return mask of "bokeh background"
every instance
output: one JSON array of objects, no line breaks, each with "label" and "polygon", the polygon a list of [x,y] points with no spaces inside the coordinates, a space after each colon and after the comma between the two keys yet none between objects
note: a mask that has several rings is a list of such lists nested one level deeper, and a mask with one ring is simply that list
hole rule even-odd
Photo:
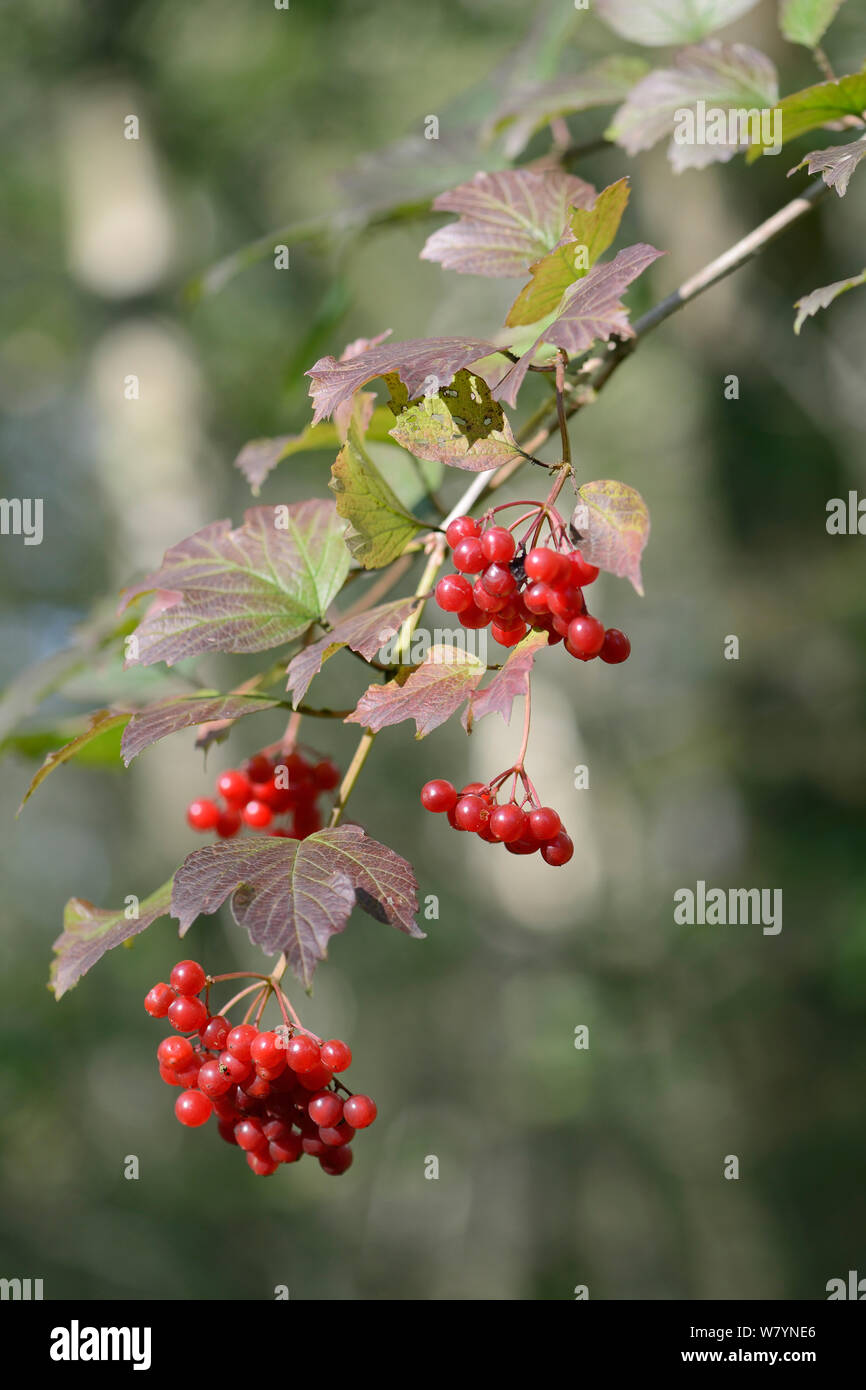
[{"label": "bokeh background", "polygon": [[[2,496],[45,498],[44,544],[0,539],[0,674],[4,683],[0,855],[3,883],[0,1275],[44,1278],[46,1298],[270,1298],[281,1283],[298,1299],[568,1300],[579,1283],[601,1299],[813,1298],[864,1258],[866,913],[863,538],[827,536],[826,501],[864,487],[863,296],[851,293],[793,337],[793,300],[861,269],[866,178],[858,178],[751,265],[654,333],[571,431],[580,476],[620,478],[641,490],[653,514],[642,601],[624,581],[603,577],[594,592],[598,614],[633,637],[627,666],[576,668],[559,649],[538,665],[530,770],[575,837],[576,859],[556,872],[459,837],[419,809],[417,790],[429,776],[485,778],[512,759],[520,729],[489,718],[468,741],[456,725],[415,743],[407,725],[383,733],[352,801],[352,815],[416,865],[422,892],[440,898],[427,940],[416,943],[357,914],[319,971],[312,1001],[297,1000],[310,1027],[351,1040],[355,1085],[376,1095],[381,1116],[340,1181],[306,1163],[260,1182],[212,1131],[182,1132],[153,1060],[161,1029],[144,1015],[140,998],[182,953],[216,970],[259,967],[262,957],[226,915],[198,920],[180,951],[170,919],[107,958],[58,1005],[44,986],[65,899],[76,894],[106,907],[152,891],[200,840],[185,827],[184,806],[223,767],[280,734],[279,716],[247,720],[204,766],[186,734],[148,750],[130,770],[72,765],[54,775],[15,822],[14,811],[39,758],[80,713],[123,695],[146,699],[160,688],[160,671],[122,674],[118,642],[99,643],[119,588],[158,562],[166,546],[218,516],[239,520],[251,494],[232,461],[247,439],[296,431],[310,418],[302,373],[319,355],[390,327],[396,337],[495,332],[517,285],[451,275],[417,257],[436,216],[359,231],[370,210],[431,193],[504,158],[477,130],[516,80],[547,77],[628,45],[564,1],[440,0],[432,4],[235,0],[181,6],[165,0],[33,0],[0,13],[3,229],[0,366]],[[644,239],[669,252],[634,288],[633,310],[647,307],[794,194],[785,173],[810,143],[776,159],[673,176],[660,148],[633,161],[614,148],[581,160],[575,171],[600,186],[628,172],[634,189],[620,244]],[[673,892],[701,879],[718,886],[783,888],[784,928],[675,926]],[[259,261],[214,292],[189,296],[188,283],[215,261],[277,228],[322,218],[331,236],[292,240],[290,272]],[[783,92],[817,80],[808,52],[782,44],[768,0],[721,37],[755,42],[780,64]],[[278,468],[261,492],[266,503],[326,494],[330,456],[305,453]],[[866,59],[866,27],[852,2],[826,37],[830,59],[849,72]],[[312,689],[321,704],[356,699],[364,680],[357,662],[336,657]],[[68,684],[34,712],[82,622],[94,634]],[[304,734],[346,764],[356,734],[330,722]],[[222,657],[199,673],[223,688],[251,667]],[[604,129],[599,111],[569,121],[579,141]],[[125,115],[140,117],[140,141],[121,138]],[[428,114],[439,116],[440,142],[421,139]],[[449,506],[464,482],[456,473],[440,490]],[[129,373],[140,376],[140,400],[123,398]],[[727,635],[739,636],[740,660],[723,659]],[[739,376],[739,400],[725,400],[724,377]],[[129,1154],[140,1158],[139,1181],[122,1177]],[[722,1177],[730,1154],[740,1157],[739,1181]],[[439,1180],[424,1179],[426,1155],[439,1157]],[[574,789],[575,766],[589,768],[590,789]],[[589,1026],[589,1050],[572,1045],[579,1024]],[[526,409],[544,395],[530,379]]]}]

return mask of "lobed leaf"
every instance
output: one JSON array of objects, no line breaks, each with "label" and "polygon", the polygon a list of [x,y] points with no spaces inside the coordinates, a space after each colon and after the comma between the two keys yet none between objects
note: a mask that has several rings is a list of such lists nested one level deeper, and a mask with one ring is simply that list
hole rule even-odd
[{"label": "lobed leaf", "polygon": [[192,696],[170,697],[133,714],[125,728],[121,744],[121,755],[126,766],[147,747],[174,733],[196,725],[225,720],[233,722],[248,715],[286,705],[286,701],[260,694],[237,693],[221,694],[210,690]]},{"label": "lobed leaf", "polygon": [[416,721],[417,738],[423,737],[451,717],[480,682],[486,671],[486,665],[472,654],[449,645],[436,644],[430,650],[426,658],[403,683],[395,679],[384,685],[371,685],[360,700],[355,710],[344,722],[356,723],[375,732],[408,719]]},{"label": "lobed leaf", "polygon": [[548,638],[546,632],[530,631],[510,653],[502,668],[484,689],[472,691],[461,721],[467,733],[471,733],[476,720],[492,713],[499,713],[508,725],[510,721],[514,699],[526,696],[529,689],[529,677],[538,651],[547,646]]},{"label": "lobed leaf", "polygon": [[171,880],[139,903],[129,903],[121,909],[100,909],[85,900],[73,898],[67,902],[64,912],[64,930],[53,946],[55,957],[50,968],[49,985],[58,1000],[111,949],[142,932],[154,922],[169,913],[172,887]]},{"label": "lobed leaf", "polygon": [[529,85],[510,92],[496,112],[491,123],[493,134],[506,130],[504,149],[509,158],[514,159],[521,153],[535,133],[553,120],[579,111],[616,104],[624,99],[633,85],[647,73],[649,67],[643,59],[613,54],[578,73],[565,75],[546,82]]},{"label": "lobed leaf", "polygon": [[332,467],[331,489],[335,493],[337,513],[348,523],[345,534],[345,542],[352,555],[367,569],[384,567],[396,559],[415,536],[428,528],[405,508],[383,477],[365,449],[356,427],[352,425],[345,443]]},{"label": "lobed leaf", "polygon": [[402,411],[390,433],[395,440],[419,459],[477,472],[483,472],[522,457],[516,445],[509,422],[503,415],[501,429],[491,430],[489,434],[471,443],[455,421],[453,414],[441,397],[437,395],[423,398]]},{"label": "lobed leaf", "polygon": [[458,371],[498,351],[495,345],[485,341],[462,337],[407,340],[403,342],[390,342],[369,349],[351,359],[338,361],[332,356],[323,357],[306,373],[311,379],[310,394],[315,406],[313,425],[330,416],[344,402],[350,400],[359,389],[375,378],[396,372],[405,385],[410,397],[437,392],[442,384],[450,383]]},{"label": "lobed leaf", "polygon": [[758,0],[595,0],[595,6],[601,18],[622,37],[642,45],[653,46],[697,42],[713,30],[726,26],[754,7]]},{"label": "lobed leaf", "polygon": [[348,573],[350,557],[342,535],[342,524],[332,502],[314,499],[284,507],[258,507],[246,511],[243,526],[232,530],[230,521],[215,522],[167,551],[161,569],[125,593],[126,602],[140,593],[159,588],[178,594],[178,600],[147,614],[134,633],[138,654],[128,658],[128,664],[174,663],[207,652],[253,653],[274,647],[297,637],[326,612]]},{"label": "lobed leaf", "polygon": [[639,493],[628,485],[610,479],[582,484],[578,489],[579,500],[570,520],[570,533],[587,561],[612,574],[628,578],[639,595],[643,595],[640,565],[642,554],[650,535],[650,520],[648,508]]},{"label": "lobed leaf", "polygon": [[369,660],[398,632],[417,606],[419,600],[414,597],[391,601],[355,615],[336,620],[326,636],[300,651],[290,662],[287,670],[288,690],[292,692],[295,705],[302,700],[311,682],[327,660],[338,651],[347,646]]},{"label": "lobed leaf", "polygon": [[413,920],[417,909],[417,882],[408,861],[368,836],[360,826],[345,825],[317,832],[301,841],[270,837],[248,838],[213,844],[192,852],[175,875],[170,910],[179,921],[182,936],[198,915],[213,913],[229,898],[234,919],[267,955],[285,952],[296,975],[309,990],[317,963],[326,956],[329,939],[344,930],[356,905],[373,917],[419,939],[424,936]]},{"label": "lobed leaf", "polygon": [[789,177],[806,164],[809,174],[820,173],[828,187],[834,188],[840,197],[845,195],[851,176],[860,162],[866,155],[866,136],[843,145],[834,146],[807,154],[796,166],[789,171]]},{"label": "lobed leaf", "polygon": [[795,307],[798,311],[794,325],[794,332],[799,335],[804,322],[821,310],[829,306],[837,297],[853,288],[866,284],[866,269],[858,275],[818,288],[796,302]]},{"label": "lobed leaf", "polygon": [[[834,81],[823,82],[784,97],[775,109],[782,113],[782,144],[787,143],[804,133],[840,120],[849,115],[860,117],[866,109],[866,70]],[[763,144],[753,144],[747,154],[747,162],[752,162],[762,154]]]},{"label": "lobed leaf", "polygon": [[780,0],[779,9],[779,23],[783,36],[790,41],[814,49],[820,41],[841,7],[843,0]]}]

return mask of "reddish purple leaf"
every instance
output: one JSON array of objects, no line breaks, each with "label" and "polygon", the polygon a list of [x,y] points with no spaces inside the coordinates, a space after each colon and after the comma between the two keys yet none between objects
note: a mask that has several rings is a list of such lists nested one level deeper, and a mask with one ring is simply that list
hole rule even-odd
[{"label": "reddish purple leaf", "polygon": [[116,910],[101,909],[82,899],[74,898],[67,902],[64,912],[64,931],[54,943],[55,958],[51,967],[49,984],[58,1000],[111,949],[143,931],[155,921],[169,913],[172,885],[171,880],[141,902],[129,897],[124,907]]},{"label": "reddish purple leaf", "polygon": [[839,146],[833,146],[811,152],[789,171],[789,177],[806,165],[809,174],[820,173],[826,185],[834,189],[840,197],[845,196],[851,176],[862,159],[866,158],[866,136]]},{"label": "reddish purple leaf", "polygon": [[508,725],[510,721],[514,700],[525,696],[529,688],[529,678],[537,653],[548,644],[547,633],[532,631],[511,651],[502,668],[486,688],[470,693],[467,707],[461,720],[467,733],[471,733],[476,720],[490,713],[499,713]]},{"label": "reddish purple leaf", "polygon": [[313,425],[330,416],[342,403],[351,399],[355,392],[372,380],[395,371],[404,383],[411,399],[424,393],[435,394],[441,386],[448,385],[458,371],[497,351],[496,346],[486,341],[458,337],[408,340],[374,347],[346,361],[338,361],[332,356],[323,357],[306,373],[311,379],[310,394],[315,406]]},{"label": "reddish purple leaf", "polygon": [[185,728],[214,721],[234,721],[247,715],[287,705],[282,699],[253,694],[204,692],[193,696],[171,697],[133,714],[125,729],[121,743],[121,752],[126,766],[143,750],[161,739]]},{"label": "reddish purple leaf", "polygon": [[353,722],[377,732],[383,728],[411,718],[415,721],[419,739],[444,722],[457,711],[485,674],[486,665],[472,654],[453,647],[439,644],[432,647],[426,658],[401,685],[397,680],[369,687],[346,722]]},{"label": "reddish purple leaf", "polygon": [[213,913],[229,898],[234,919],[267,955],[285,952],[298,978],[309,989],[317,963],[326,956],[329,939],[344,930],[356,905],[375,918],[419,939],[424,936],[413,920],[417,909],[417,883],[410,864],[385,846],[369,838],[360,826],[345,825],[317,832],[301,842],[267,836],[216,843],[191,853],[175,875],[171,906],[183,936],[198,915]]},{"label": "reddish purple leaf", "polygon": [[385,643],[398,632],[417,605],[418,598],[407,598],[389,602],[356,615],[336,620],[326,636],[301,650],[289,664],[287,689],[292,693],[295,705],[302,700],[311,682],[321,669],[325,661],[346,645],[370,661]]}]

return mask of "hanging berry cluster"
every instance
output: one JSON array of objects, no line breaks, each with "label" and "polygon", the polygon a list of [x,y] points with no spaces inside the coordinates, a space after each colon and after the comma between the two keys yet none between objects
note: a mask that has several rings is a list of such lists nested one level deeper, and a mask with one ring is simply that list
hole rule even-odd
[{"label": "hanging berry cluster", "polygon": [[[421,804],[430,812],[445,813],[450,824],[455,829],[474,833],[487,843],[502,843],[511,854],[522,855],[539,852],[546,863],[552,866],[561,866],[569,862],[574,852],[573,842],[564,829],[559,815],[553,808],[541,805],[536,792],[522,766],[507,769],[488,784],[469,783],[459,793],[450,781],[437,778],[425,784],[421,792]],[[510,776],[512,783],[508,800],[501,803],[496,799]],[[523,796],[518,793],[518,780],[522,784]]]},{"label": "hanging berry cluster", "polygon": [[[507,528],[460,515],[447,526],[446,533],[456,571],[441,578],[434,589],[440,608],[456,615],[461,625],[472,630],[490,626],[492,636],[501,646],[514,647],[531,629],[547,631],[550,646],[562,641],[570,655],[586,662],[596,657],[609,664],[625,662],[631,650],[628,638],[616,628],[607,629],[587,611],[582,590],[595,581],[599,571],[568,543],[566,527],[558,513],[546,504],[531,503],[533,509]],[[552,547],[537,545],[544,525],[550,532]],[[530,524],[519,544],[512,532],[528,519]],[[497,512],[525,503],[509,503],[486,514],[489,523]]]},{"label": "hanging berry cluster", "polygon": [[[332,791],[339,785],[340,772],[333,760],[315,755],[309,758],[296,750],[287,754],[263,750],[247,761],[241,769],[228,769],[216,778],[217,799],[203,798],[192,801],[187,808],[187,821],[192,828],[202,832],[214,830],[219,838],[232,838],[244,825],[254,830],[266,830],[270,835],[301,840],[321,829],[323,822],[316,804],[320,794]],[[282,816],[288,819],[283,826],[271,830],[274,819]]]},{"label": "hanging berry cluster", "polygon": [[[354,1095],[334,1077],[349,1068],[353,1054],[342,1040],[322,1041],[288,1016],[289,1004],[274,977],[258,976],[217,1014],[211,1014],[207,1002],[212,983],[248,976],[227,975],[209,978],[200,964],[187,959],[174,965],[168,983],[156,983],[144,998],[145,1010],[154,1018],[166,1017],[177,1032],[163,1039],[157,1050],[160,1077],[169,1085],[182,1088],[174,1107],[179,1122],[187,1127],[200,1127],[215,1114],[220,1137],[244,1151],[249,1168],[258,1176],[270,1176],[281,1163],[295,1163],[305,1155],[317,1158],[324,1173],[339,1176],[351,1166],[353,1155],[349,1146],[357,1130],[368,1127],[376,1118],[377,1106],[368,1095]],[[258,1020],[233,1026],[226,1015],[232,1006],[251,992],[256,994],[251,1011]],[[276,1029],[261,1031],[257,1025],[270,994],[276,995],[284,1020]]]}]

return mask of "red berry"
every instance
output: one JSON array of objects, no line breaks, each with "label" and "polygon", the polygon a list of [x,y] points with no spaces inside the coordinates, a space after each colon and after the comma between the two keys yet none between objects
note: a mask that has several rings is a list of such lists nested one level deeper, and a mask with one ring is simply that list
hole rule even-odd
[{"label": "red berry", "polygon": [[310,1071],[320,1063],[320,1050],[318,1044],[311,1038],[304,1034],[297,1034],[289,1042],[286,1052],[287,1060],[289,1065],[295,1073],[300,1074]]},{"label": "red berry", "polygon": [[481,575],[481,584],[486,591],[495,597],[506,597],[514,593],[517,586],[515,578],[508,566],[496,563],[490,563]]},{"label": "red berry", "polygon": [[151,1017],[158,1018],[165,1017],[169,1007],[175,996],[168,984],[161,982],[152,987],[145,997],[144,1008]]},{"label": "red berry", "polygon": [[462,795],[454,809],[454,815],[456,824],[459,829],[467,831],[477,832],[489,817],[489,810],[488,803],[476,794]]},{"label": "red berry", "polygon": [[525,623],[519,622],[514,626],[505,627],[494,621],[491,627],[491,636],[501,645],[507,647],[516,646],[526,634],[528,629]]},{"label": "red berry", "polygon": [[253,1040],[257,1035],[258,1031],[252,1024],[241,1024],[231,1029],[226,1040],[226,1048],[231,1055],[243,1062],[250,1062],[250,1048]]},{"label": "red berry", "polygon": [[272,764],[268,757],[260,753],[248,760],[244,767],[244,773],[251,783],[259,783],[266,782],[271,776],[273,772]]},{"label": "red berry", "polygon": [[218,1131],[221,1138],[232,1145],[236,1145],[236,1140],[234,1134],[234,1123],[230,1118],[227,1117],[218,1119]]},{"label": "red berry", "polygon": [[487,563],[483,554],[479,540],[473,536],[467,536],[459,541],[454,549],[452,558],[456,569],[465,574],[469,573],[476,574],[483,570]]},{"label": "red berry", "polygon": [[355,1129],[342,1122],[334,1127],[320,1127],[318,1131],[319,1137],[325,1146],[336,1148],[348,1144],[354,1137]]},{"label": "red berry", "polygon": [[493,836],[497,841],[508,842],[517,841],[523,837],[527,829],[527,817],[523,810],[514,803],[495,807],[490,815],[489,825]]},{"label": "red berry", "polygon": [[[252,1041],[250,1047],[250,1059],[256,1067],[271,1068],[277,1067],[279,1063],[285,1064],[286,1056],[286,1049],[279,1035],[272,1031],[265,1031],[258,1034]],[[281,1065],[278,1070],[283,1070]]]},{"label": "red berry", "polygon": [[194,961],[185,960],[176,964],[170,973],[170,984],[179,995],[197,995],[203,989],[206,982],[206,974],[201,965]]},{"label": "red berry", "polygon": [[423,786],[420,796],[422,806],[429,811],[437,813],[443,813],[449,811],[457,802],[457,791],[449,781],[442,779],[434,779]]},{"label": "red berry", "polygon": [[221,1071],[218,1061],[214,1059],[209,1059],[201,1067],[198,1074],[198,1088],[213,1101],[228,1092],[232,1085],[232,1079]]},{"label": "red berry", "polygon": [[541,807],[533,810],[529,813],[529,834],[536,840],[550,840],[561,830],[561,820],[558,814],[554,809],[547,807]]},{"label": "red berry", "polygon": [[269,1158],[276,1163],[290,1163],[298,1161],[302,1156],[303,1152],[301,1136],[289,1130],[283,1137],[269,1141]]},{"label": "red berry", "polygon": [[192,828],[199,831],[208,831],[215,827],[219,818],[219,809],[215,802],[209,799],[198,799],[191,802],[187,809],[187,821]]},{"label": "red berry", "polygon": [[611,628],[606,630],[603,644],[599,653],[601,660],[609,664],[618,664],[626,660],[630,654],[631,645],[627,636],[619,630]]},{"label": "red berry", "polygon": [[585,613],[585,603],[580,589],[567,585],[567,586],[550,590],[549,611],[553,616],[567,620]]},{"label": "red berry", "polygon": [[449,524],[446,530],[446,541],[453,550],[462,538],[479,536],[480,528],[480,523],[471,517],[465,515],[456,518]]},{"label": "red berry", "polygon": [[323,1043],[321,1047],[321,1061],[334,1072],[341,1072],[346,1070],[351,1066],[352,1054],[347,1044],[341,1040],[333,1039]]},{"label": "red berry", "polygon": [[247,1152],[246,1159],[248,1165],[255,1174],[259,1176],[271,1176],[276,1170],[279,1164],[271,1158],[269,1154],[253,1152]]},{"label": "red berry", "polygon": [[505,845],[506,850],[517,855],[524,855],[533,853],[537,851],[541,848],[541,843],[533,838],[528,837],[512,842],[506,842]]},{"label": "red berry", "polygon": [[548,548],[542,547],[535,547],[528,552],[524,562],[524,569],[528,580],[544,582],[550,586],[566,581],[570,574],[570,565],[567,558]]},{"label": "red berry", "polygon": [[605,631],[602,622],[588,614],[576,617],[570,622],[568,630],[568,643],[573,652],[582,659],[590,659],[598,655],[604,642]]},{"label": "red berry", "polygon": [[553,866],[561,866],[567,863],[572,858],[574,851],[573,842],[564,830],[560,830],[554,838],[541,846],[541,854],[546,863]]},{"label": "red berry", "polygon": [[182,1033],[198,1032],[204,1025],[208,1018],[207,1008],[196,996],[180,995],[172,1002],[167,1012],[168,1019],[172,1026]]},{"label": "red berry", "polygon": [[350,1097],[344,1102],[343,1113],[345,1122],[355,1129],[365,1128],[372,1124],[378,1114],[376,1104],[368,1095],[355,1095]]},{"label": "red berry", "polygon": [[351,1165],[354,1157],[351,1147],[345,1146],[329,1150],[319,1156],[320,1166],[323,1172],[329,1175],[342,1175]]},{"label": "red berry", "polygon": [[249,1153],[267,1148],[268,1140],[264,1133],[260,1121],[254,1117],[247,1117],[237,1122],[234,1131],[236,1143],[243,1149]]},{"label": "red berry", "polygon": [[316,762],[312,769],[312,779],[318,789],[326,792],[336,789],[339,785],[341,778],[340,770],[336,763],[329,757]]},{"label": "red berry", "polygon": [[309,1104],[308,1111],[310,1117],[320,1128],[326,1128],[338,1125],[342,1118],[343,1110],[343,1101],[334,1091],[320,1091],[312,1096]]},{"label": "red berry", "polygon": [[476,606],[474,601],[470,606],[460,612],[458,616],[458,620],[463,627],[471,629],[479,629],[487,626],[490,619],[490,614],[483,611]]},{"label": "red berry", "polygon": [[597,578],[599,571],[598,567],[587,562],[582,556],[580,550],[575,550],[569,557],[571,576],[571,583],[581,587],[589,585]]},{"label": "red berry", "polygon": [[239,806],[245,805],[251,794],[251,782],[240,770],[232,769],[226,771],[219,775],[216,785],[218,792],[229,805]]},{"label": "red berry", "polygon": [[229,809],[221,813],[216,825],[216,829],[217,835],[221,838],[230,838],[237,834],[241,824],[241,817],[238,811],[230,807]]},{"label": "red berry", "polygon": [[177,1099],[175,1103],[175,1113],[179,1121],[186,1126],[195,1127],[203,1125],[209,1118],[213,1109],[211,1101],[198,1090],[186,1090]]},{"label": "red berry", "polygon": [[292,828],[295,838],[303,839],[315,833],[322,828],[321,818],[315,808],[306,805],[298,807],[293,816]]},{"label": "red berry", "polygon": [[157,1050],[157,1057],[160,1064],[175,1069],[188,1067],[192,1062],[195,1055],[192,1045],[186,1037],[170,1036],[162,1040]]},{"label": "red berry", "polygon": [[513,536],[507,529],[497,526],[492,526],[481,535],[480,542],[485,559],[491,563],[495,562],[507,564],[514,556],[516,547]]},{"label": "red berry", "polygon": [[253,1067],[249,1059],[243,1061],[226,1049],[220,1052],[218,1062],[221,1069],[233,1083],[240,1084],[250,1076]]},{"label": "red berry", "polygon": [[[335,1155],[345,1150],[329,1151],[327,1147],[318,1137],[318,1131],[316,1130],[314,1135],[304,1136],[302,1140],[302,1149],[305,1154],[316,1157],[321,1157],[327,1155],[331,1152]],[[351,1154],[351,1149],[346,1150]]]},{"label": "red berry", "polygon": [[493,595],[484,588],[483,577],[476,580],[472,588],[472,596],[475,607],[485,614],[494,614],[500,612],[509,601],[507,597]]},{"label": "red berry", "polygon": [[551,591],[547,585],[539,581],[532,584],[528,587],[523,596],[526,608],[533,614],[546,614],[549,610],[549,602],[551,595]]},{"label": "red berry", "polygon": [[435,596],[438,604],[445,612],[459,613],[472,602],[472,587],[469,581],[461,574],[449,574],[440,579],[435,588]]},{"label": "red berry", "polygon": [[313,1092],[321,1090],[328,1086],[332,1079],[332,1072],[324,1063],[319,1062],[307,1071],[298,1074],[298,1080],[301,1088]]},{"label": "red berry", "polygon": [[272,809],[264,801],[252,799],[246,804],[242,813],[242,819],[249,826],[255,828],[264,828],[270,824],[273,817]]},{"label": "red berry", "polygon": [[202,1032],[201,1037],[203,1044],[210,1050],[220,1052],[225,1046],[227,1037],[231,1027],[229,1021],[221,1015],[216,1015],[211,1017]]}]

